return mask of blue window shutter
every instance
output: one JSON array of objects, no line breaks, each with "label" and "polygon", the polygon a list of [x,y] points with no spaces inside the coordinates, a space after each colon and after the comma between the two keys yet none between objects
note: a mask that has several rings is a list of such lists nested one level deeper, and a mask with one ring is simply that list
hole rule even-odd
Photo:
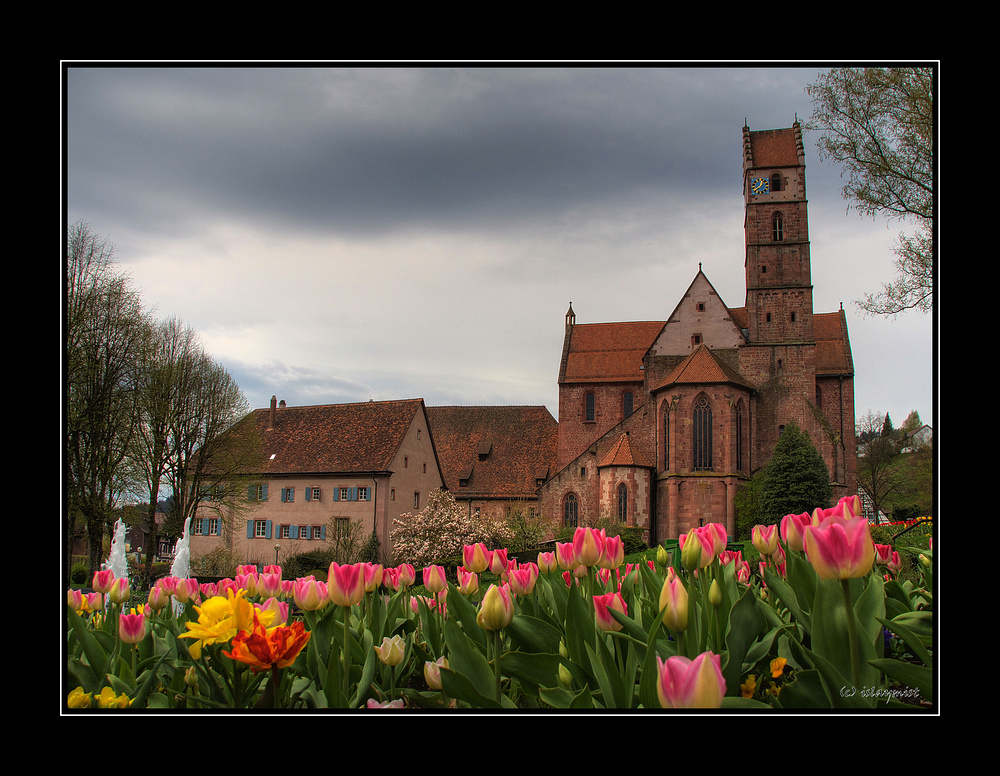
[{"label": "blue window shutter", "polygon": [[353,501],[357,501],[357,487],[351,487],[349,493],[349,500]]},{"label": "blue window shutter", "polygon": [[311,501],[311,497],[312,489],[311,487],[306,487],[305,490],[305,498],[306,502],[307,502]]},{"label": "blue window shutter", "polygon": [[255,497],[255,486],[250,485],[252,486],[248,486],[247,499],[249,501],[253,501]]},{"label": "blue window shutter", "polygon": [[201,522],[201,527],[202,525],[201,531],[202,535],[208,535],[210,528],[210,522],[209,518],[203,518]]},{"label": "blue window shutter", "polygon": [[265,538],[270,539],[271,537],[271,530],[272,524],[270,520],[266,521]]},{"label": "blue window shutter", "polygon": [[248,519],[247,524],[247,539],[253,538],[253,521]]},{"label": "blue window shutter", "polygon": [[321,537],[324,541],[326,537],[326,526],[321,526]]},{"label": "blue window shutter", "polygon": [[262,500],[267,502],[268,498],[268,485],[265,483],[263,486]]},{"label": "blue window shutter", "polygon": [[289,537],[292,539],[298,539],[298,525],[290,525]]},{"label": "blue window shutter", "polygon": [[338,487],[334,487],[333,489],[334,497],[333,501],[339,501],[340,499],[340,488]]}]

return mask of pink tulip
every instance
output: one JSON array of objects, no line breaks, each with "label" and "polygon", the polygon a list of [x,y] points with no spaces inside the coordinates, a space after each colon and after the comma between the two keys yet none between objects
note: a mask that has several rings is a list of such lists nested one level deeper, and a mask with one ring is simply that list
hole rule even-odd
[{"label": "pink tulip", "polygon": [[447,588],[447,582],[445,570],[441,565],[431,565],[423,569],[423,583],[425,588],[430,592],[436,594]]},{"label": "pink tulip", "polygon": [[538,576],[537,565],[528,563],[523,567],[508,571],[510,591],[515,595],[518,596],[530,595],[534,588]]},{"label": "pink tulip", "polygon": [[399,588],[398,578],[399,574],[397,569],[392,567],[384,568],[382,582],[385,587],[392,592],[396,592]]},{"label": "pink tulip", "polygon": [[328,592],[326,584],[316,580],[313,576],[295,579],[293,586],[293,601],[298,608],[305,611],[315,611],[323,608],[328,602]]},{"label": "pink tulip", "polygon": [[603,568],[607,568],[612,569],[620,567],[624,561],[624,544],[620,536],[609,536],[605,538],[604,547],[604,553],[597,564]]},{"label": "pink tulip", "polygon": [[229,578],[224,578],[217,583],[218,595],[223,596],[228,596],[228,591],[232,591],[234,595],[242,589],[237,585],[235,581]]},{"label": "pink tulip", "polygon": [[470,595],[478,591],[478,576],[476,573],[467,571],[463,568],[458,568],[458,591],[465,595]]},{"label": "pink tulip", "polygon": [[490,551],[490,568],[491,572],[497,575],[501,575],[507,571],[508,563],[507,548]]},{"label": "pink tulip", "polygon": [[558,566],[554,552],[538,552],[537,565],[540,571],[546,573],[556,570]]},{"label": "pink tulip", "polygon": [[237,574],[235,580],[237,586],[241,589],[245,591],[248,596],[256,595],[258,578],[256,573],[252,574]]},{"label": "pink tulip", "polygon": [[512,621],[514,612],[512,599],[508,587],[504,585],[500,587],[491,584],[484,597],[477,615],[477,622],[484,630],[495,631],[506,627]]},{"label": "pink tulip", "polygon": [[657,662],[659,679],[657,683],[657,693],[662,708],[686,709],[691,708],[719,708],[725,696],[726,684],[722,675],[720,656],[710,652],[704,652],[692,660],[682,656],[669,657],[665,662],[657,655]]},{"label": "pink tulip", "polygon": [[140,642],[145,638],[146,632],[146,620],[144,614],[121,614],[119,618],[119,636],[122,642],[129,644],[136,644]]},{"label": "pink tulip", "polygon": [[463,546],[463,564],[465,569],[470,572],[477,573],[481,573],[489,568],[489,552],[484,543],[475,543],[477,544]]},{"label": "pink tulip", "polygon": [[623,625],[611,615],[610,610],[615,610],[627,615],[627,607],[620,593],[613,592],[602,595],[593,596],[596,624],[604,631],[619,631],[623,629]]},{"label": "pink tulip", "polygon": [[214,597],[218,595],[218,585],[215,583],[200,583],[200,592],[203,599]]},{"label": "pink tulip", "polygon": [[130,586],[127,578],[122,577],[114,580],[108,592],[109,599],[115,604],[122,604],[130,598]]},{"label": "pink tulip", "polygon": [[264,572],[257,577],[256,588],[256,594],[263,598],[268,598],[280,595],[282,589],[280,573],[272,573]]},{"label": "pink tulip", "polygon": [[709,536],[711,540],[713,551],[712,553],[713,559],[721,552],[725,550],[728,542],[728,535],[726,527],[720,523],[709,523],[698,530],[700,530]]},{"label": "pink tulip", "polygon": [[252,564],[245,565],[238,565],[236,572],[237,576],[247,576],[249,575],[256,576],[258,572],[256,566]]},{"label": "pink tulip", "polygon": [[822,524],[806,528],[803,541],[804,549],[807,558],[819,577],[825,579],[847,579],[865,576],[872,568],[875,557],[875,547],[871,538],[867,521],[863,518],[847,518],[829,517]]},{"label": "pink tulip", "polygon": [[806,528],[812,525],[812,516],[808,513],[803,513],[798,515],[789,514],[782,518],[780,525],[780,536],[787,546],[799,552],[803,551],[803,539]]},{"label": "pink tulip", "polygon": [[282,570],[280,565],[271,564],[264,566],[263,573],[270,574],[277,574],[280,579]]},{"label": "pink tulip", "polygon": [[407,587],[413,585],[416,579],[414,567],[410,564],[401,564],[396,567],[398,584],[402,587]]},{"label": "pink tulip", "polygon": [[78,611],[82,609],[84,597],[82,591],[78,589],[68,589],[67,603],[73,610]]},{"label": "pink tulip", "polygon": [[886,565],[891,558],[893,550],[892,546],[890,545],[875,544],[876,562],[881,565]]},{"label": "pink tulip", "polygon": [[436,661],[425,661],[424,666],[424,675],[426,683],[431,689],[438,690],[442,690],[441,676],[440,672],[442,667],[446,669],[450,666],[447,657],[443,656]]},{"label": "pink tulip", "polygon": [[892,551],[890,558],[886,564],[889,571],[890,571],[895,575],[901,570],[901,561],[897,551]]},{"label": "pink tulip", "polygon": [[708,533],[696,528],[689,531],[686,535],[682,534],[679,538],[679,544],[681,551],[681,559],[685,568],[692,570],[706,567],[711,563],[715,556],[713,537]]},{"label": "pink tulip", "polygon": [[104,598],[102,593],[95,591],[85,594],[84,598],[86,601],[86,608],[94,612],[98,611],[104,608]]},{"label": "pink tulip", "polygon": [[150,608],[154,611],[159,611],[165,608],[170,602],[171,597],[160,585],[154,585],[150,590],[148,595],[147,602]]},{"label": "pink tulip", "polygon": [[189,578],[187,579],[178,579],[173,595],[176,600],[181,603],[186,603],[190,600],[194,600],[198,595],[200,591],[200,587],[196,578]]},{"label": "pink tulip", "polygon": [[578,565],[589,567],[597,565],[603,554],[606,540],[606,536],[604,528],[599,530],[581,526],[574,531],[573,544],[574,552]]},{"label": "pink tulip", "polygon": [[668,574],[661,590],[659,601],[659,608],[662,612],[663,623],[671,632],[680,633],[686,630],[688,624],[689,598],[687,590],[680,578],[675,575]]},{"label": "pink tulip", "polygon": [[254,604],[254,608],[259,612],[274,612],[274,617],[269,627],[274,627],[284,625],[288,622],[289,612],[289,604],[272,596],[267,599],[262,603]]},{"label": "pink tulip", "polygon": [[556,542],[556,559],[559,568],[565,571],[571,571],[580,565],[577,561],[574,546],[572,542],[566,543],[560,543]]},{"label": "pink tulip", "polygon": [[359,604],[363,598],[365,593],[363,567],[360,563],[356,564],[340,565],[333,561],[329,568],[327,584],[329,601],[335,605],[348,607]]},{"label": "pink tulip", "polygon": [[105,594],[109,592],[115,579],[114,573],[109,569],[104,569],[98,571],[94,574],[91,587],[96,591]]},{"label": "pink tulip", "polygon": [[382,582],[384,574],[384,569],[382,565],[368,562],[363,564],[365,583],[365,592],[374,592]]},{"label": "pink tulip", "polygon": [[775,525],[756,525],[752,528],[751,537],[751,541],[754,547],[761,555],[768,556],[774,553],[778,545],[778,527]]},{"label": "pink tulip", "polygon": [[750,566],[748,561],[741,561],[736,568],[736,575],[738,582],[745,584],[749,584],[751,572]]}]

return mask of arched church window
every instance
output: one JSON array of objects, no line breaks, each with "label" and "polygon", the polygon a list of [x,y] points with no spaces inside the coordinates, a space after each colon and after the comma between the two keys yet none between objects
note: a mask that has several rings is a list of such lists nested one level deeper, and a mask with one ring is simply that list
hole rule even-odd
[{"label": "arched church window", "polygon": [[712,470],[712,413],[711,406],[706,396],[702,395],[696,400],[693,411],[693,437],[692,441],[693,453],[693,470]]},{"label": "arched church window", "polygon": [[574,528],[578,526],[578,503],[575,494],[570,493],[565,496],[564,505],[564,527],[569,528]]},{"label": "arched church window", "polygon": [[631,415],[633,411],[634,397],[632,392],[625,392],[623,395],[623,417],[627,417]]},{"label": "arched church window", "polygon": [[627,522],[628,512],[628,486],[624,483],[620,483],[618,487],[618,518],[620,523],[624,524]]},{"label": "arched church window", "polygon": [[774,213],[772,217],[772,221],[773,241],[782,241],[784,236],[783,231],[783,219],[780,211]]},{"label": "arched church window", "polygon": [[593,392],[587,392],[585,399],[585,421],[591,422],[595,420],[595,397]]},{"label": "arched church window", "polygon": [[781,190],[781,183],[782,181],[780,173],[774,173],[771,178],[770,188],[772,192]]}]

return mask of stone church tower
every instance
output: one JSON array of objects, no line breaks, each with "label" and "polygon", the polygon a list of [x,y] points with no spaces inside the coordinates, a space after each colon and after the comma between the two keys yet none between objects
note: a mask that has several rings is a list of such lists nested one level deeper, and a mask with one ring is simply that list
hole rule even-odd
[{"label": "stone church tower", "polygon": [[701,268],[666,321],[578,324],[572,304],[567,312],[559,381],[559,470],[538,491],[543,514],[558,515],[563,526],[581,525],[603,516],[646,528],[649,541],[662,541],[709,522],[723,522],[735,536],[735,496],[739,488],[768,461],[784,425],[793,421],[808,434],[826,462],[836,498],[856,492],[854,428],[853,366],[844,312],[814,314],[805,181],[805,160],[800,126],[759,132],[743,127],[743,165],[746,295],[743,307],[728,308]]}]

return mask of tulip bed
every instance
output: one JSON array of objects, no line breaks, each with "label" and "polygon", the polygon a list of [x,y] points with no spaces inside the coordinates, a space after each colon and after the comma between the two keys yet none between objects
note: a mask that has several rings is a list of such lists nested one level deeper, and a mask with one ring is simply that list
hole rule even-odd
[{"label": "tulip bed", "polygon": [[[278,566],[241,568],[235,579],[213,585],[172,578],[163,579],[135,606],[127,583],[102,570],[94,578],[95,593],[68,592],[66,708],[189,709],[362,709],[366,708],[560,710],[705,708],[731,710],[849,709],[878,710],[933,708],[933,550],[875,546],[855,497],[809,514],[786,516],[780,526],[755,526],[751,541],[764,560],[754,569],[736,552],[727,552],[724,526],[713,524],[688,532],[672,552],[660,547],[652,560],[625,564],[620,539],[583,527],[552,553],[539,553],[536,564],[507,561],[507,551],[467,545],[457,579],[447,580],[442,566],[427,566],[419,577],[412,566],[331,565],[326,583],[310,577],[284,581]],[[914,552],[923,572],[918,584],[894,578],[892,552]],[[490,570],[499,582],[480,590],[479,575]]]}]

